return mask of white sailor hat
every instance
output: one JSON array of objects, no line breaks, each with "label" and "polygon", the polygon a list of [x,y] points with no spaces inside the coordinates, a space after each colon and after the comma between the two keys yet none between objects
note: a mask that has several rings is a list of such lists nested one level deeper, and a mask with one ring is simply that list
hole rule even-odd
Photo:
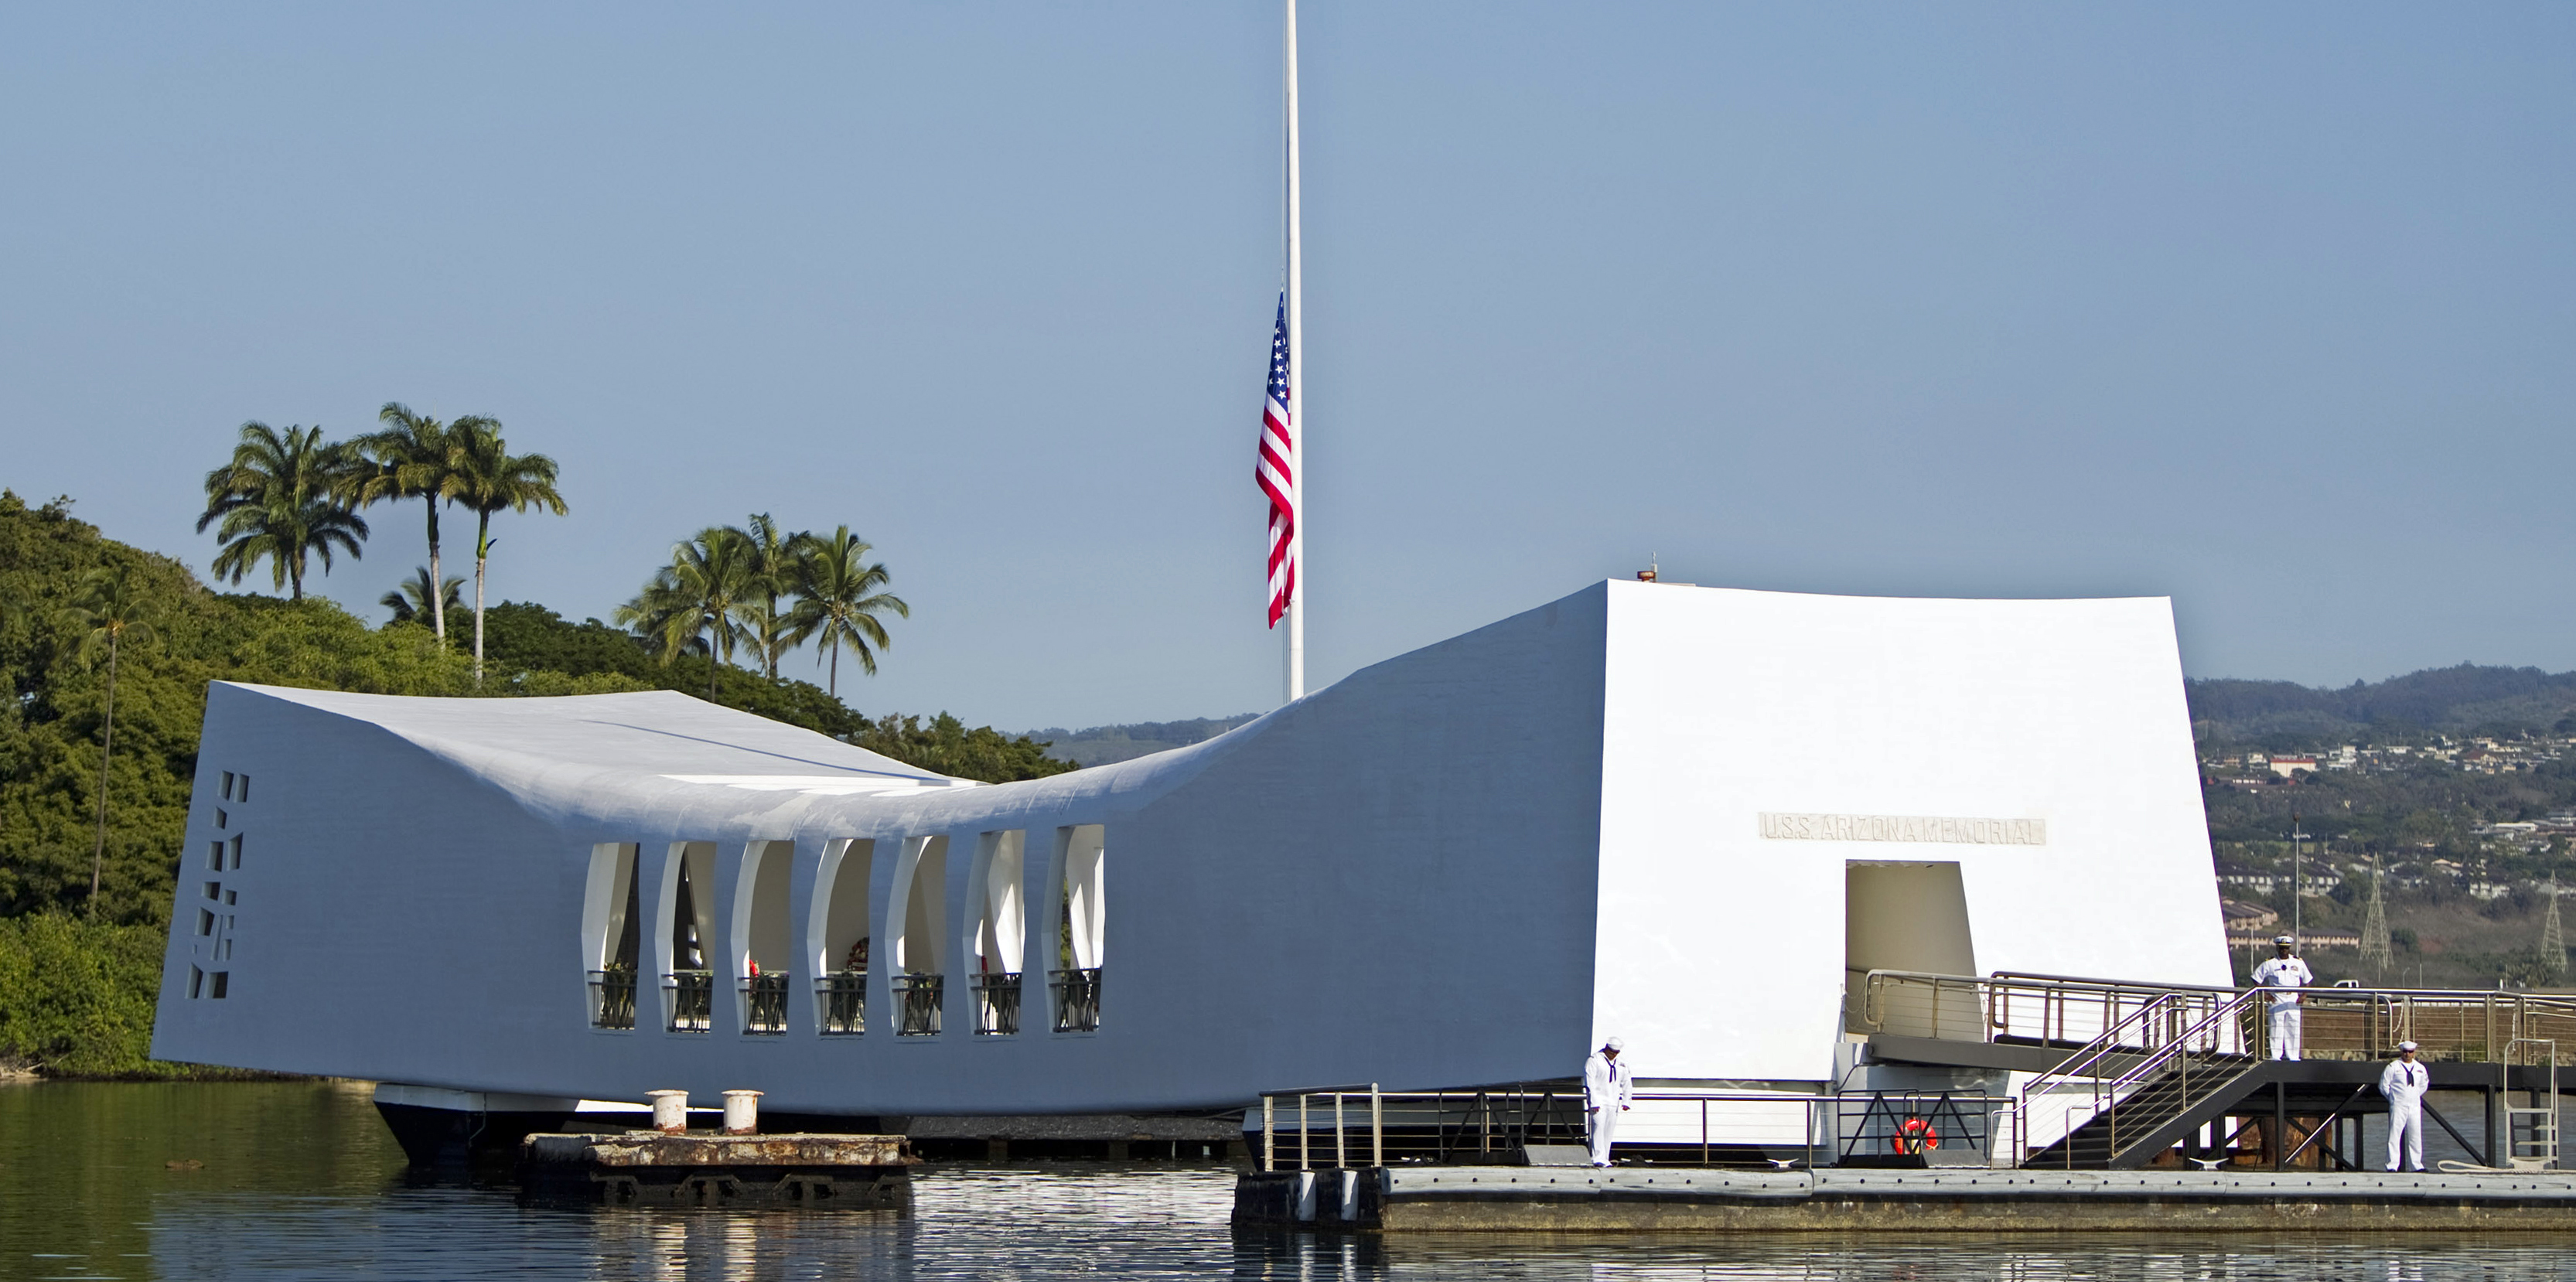
[{"label": "white sailor hat", "polygon": [[2287,934],[2276,936],[2276,938],[2273,942],[2277,945],[2290,945],[2294,946],[2296,942],[2294,936]]},{"label": "white sailor hat", "polygon": [[1625,1050],[1623,1040],[1615,1036],[1606,1039],[1601,1049],[1616,1052]]},{"label": "white sailor hat", "polygon": [[2401,1041],[2398,1045],[2397,1049],[2402,1052],[2413,1052],[2419,1049],[2417,1042],[2410,1041]]}]

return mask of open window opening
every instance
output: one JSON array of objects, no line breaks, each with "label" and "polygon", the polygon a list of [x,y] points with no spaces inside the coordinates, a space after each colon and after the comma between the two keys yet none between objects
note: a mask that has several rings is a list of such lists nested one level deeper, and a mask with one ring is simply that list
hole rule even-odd
[{"label": "open window opening", "polygon": [[1015,1035],[1019,1032],[1026,914],[1023,902],[1024,831],[981,833],[968,887],[968,903],[972,921],[969,952],[978,1035]]},{"label": "open window opening", "polygon": [[1848,861],[1846,867],[1846,1006],[1862,1020],[1847,1021],[1847,1027],[1897,1035],[1980,1040],[1984,1013],[1974,1000],[1943,1001],[1938,985],[1870,986],[1871,971],[1893,971],[1952,976],[1977,975],[1961,865],[1953,862]]},{"label": "open window opening", "polygon": [[711,896],[717,847],[713,842],[675,842],[665,863],[658,933],[667,1030],[678,1032],[707,1032],[711,1027],[713,980],[713,907]]},{"label": "open window opening", "polygon": [[869,923],[870,883],[875,842],[867,839],[840,839],[826,842],[809,915],[807,938],[813,950],[817,1027],[825,1036],[857,1036],[865,1031],[865,992],[872,940]]},{"label": "open window opening", "polygon": [[733,906],[731,965],[741,1002],[744,1033],[756,1035],[785,1034],[792,950],[788,899],[794,849],[793,841],[755,841],[748,845],[738,874]]},{"label": "open window opening", "polygon": [[887,908],[893,943],[890,995],[896,1006],[896,1033],[900,1036],[931,1036],[941,1032],[944,985],[946,864],[949,840],[946,836],[908,838],[895,870],[895,886]]},{"label": "open window opening", "polygon": [[582,923],[582,954],[587,974],[591,1027],[606,1029],[633,1029],[642,934],[636,871],[640,846],[626,843],[599,843],[593,847],[585,889]]},{"label": "open window opening", "polygon": [[1050,971],[1050,995],[1056,1032],[1093,1032],[1099,1027],[1105,937],[1103,912],[1105,831],[1101,825],[1083,825],[1057,829],[1057,876],[1052,879],[1055,892],[1049,905],[1049,934],[1055,942],[1055,968]]}]

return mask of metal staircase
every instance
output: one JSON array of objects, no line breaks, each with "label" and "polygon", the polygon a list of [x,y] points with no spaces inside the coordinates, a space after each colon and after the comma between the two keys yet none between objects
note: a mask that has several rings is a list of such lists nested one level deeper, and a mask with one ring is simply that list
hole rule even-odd
[{"label": "metal staircase", "polygon": [[2174,993],[2149,1001],[2116,1022],[2058,1066],[2027,1085],[2018,1109],[2017,1129],[2026,1145],[2035,1137],[2052,1134],[2057,1137],[2027,1153],[2020,1165],[2069,1169],[2105,1169],[2138,1164],[2169,1147],[2244,1094],[2244,1082],[2263,1062],[2250,1051],[2246,1032],[2268,995],[2258,989],[2222,999],[2208,994]]}]

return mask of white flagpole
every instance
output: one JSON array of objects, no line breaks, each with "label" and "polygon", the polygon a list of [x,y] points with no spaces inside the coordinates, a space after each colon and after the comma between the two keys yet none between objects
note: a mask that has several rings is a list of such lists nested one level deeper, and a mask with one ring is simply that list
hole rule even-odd
[{"label": "white flagpole", "polygon": [[1294,572],[1286,612],[1286,698],[1293,702],[1305,693],[1303,595],[1307,569],[1304,553],[1308,513],[1303,496],[1304,479],[1303,446],[1307,431],[1308,390],[1303,375],[1302,304],[1296,0],[1286,0],[1285,51],[1287,321],[1289,345],[1289,377],[1291,421],[1289,467],[1294,508],[1289,560]]}]

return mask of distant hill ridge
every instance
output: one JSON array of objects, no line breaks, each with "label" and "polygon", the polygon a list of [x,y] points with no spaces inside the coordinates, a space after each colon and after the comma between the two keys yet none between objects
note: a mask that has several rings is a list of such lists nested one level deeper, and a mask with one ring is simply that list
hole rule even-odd
[{"label": "distant hill ridge", "polygon": [[2489,734],[2576,732],[2576,672],[2552,674],[2535,667],[2463,665],[2423,670],[2374,683],[2362,682],[2339,688],[2313,688],[2286,681],[2195,679],[2185,682],[2191,714],[2202,735],[2234,740],[2318,741],[2372,734],[2396,736],[2412,733]]},{"label": "distant hill ridge", "polygon": [[[2187,679],[2186,696],[2201,738],[2292,747],[2320,746],[2330,741],[2427,733],[2466,734],[2576,733],[2576,672],[2550,673],[2538,668],[2463,664],[2336,688],[2310,687],[2287,681],[2223,678]],[[1225,717],[1027,731],[1028,737],[1051,744],[1047,755],[1087,767],[1123,761],[1201,742],[1255,719],[1257,713]]]},{"label": "distant hill ridge", "polygon": [[1028,732],[1028,737],[1050,744],[1047,755],[1085,767],[1109,764],[1199,743],[1257,718],[1258,712],[1227,717],[1100,726],[1077,730],[1059,727]]}]

